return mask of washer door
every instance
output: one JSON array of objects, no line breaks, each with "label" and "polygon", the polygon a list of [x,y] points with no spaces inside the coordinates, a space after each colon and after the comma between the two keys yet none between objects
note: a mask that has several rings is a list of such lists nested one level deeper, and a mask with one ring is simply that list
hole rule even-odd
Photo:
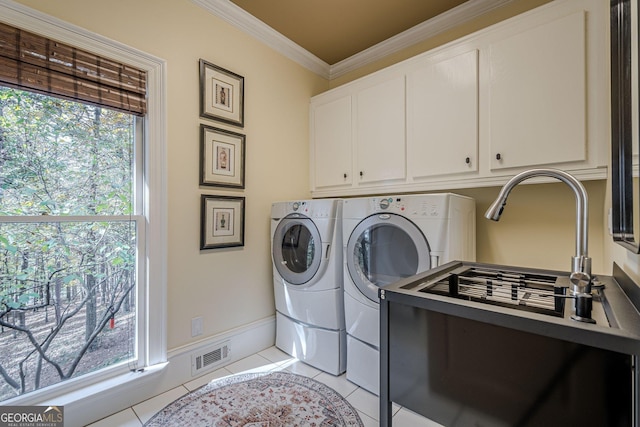
[{"label": "washer door", "polygon": [[300,214],[291,214],[281,220],[275,230],[272,245],[272,254],[275,267],[283,279],[287,282],[294,285],[301,285],[312,279],[319,269],[322,255],[322,244],[319,232],[312,220]]},{"label": "washer door", "polygon": [[361,293],[374,302],[378,303],[378,288],[426,270],[430,269],[430,251],[428,243],[420,229],[413,223],[404,217],[396,214],[376,214],[368,217],[359,223],[350,236],[347,247],[346,256],[347,267],[352,280]]}]

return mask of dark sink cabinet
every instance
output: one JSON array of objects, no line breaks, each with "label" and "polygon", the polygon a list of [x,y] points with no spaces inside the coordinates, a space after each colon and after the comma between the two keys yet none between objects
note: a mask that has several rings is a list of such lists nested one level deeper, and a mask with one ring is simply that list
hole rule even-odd
[{"label": "dark sink cabinet", "polygon": [[[640,347],[638,311],[614,278],[601,277],[602,297],[598,302],[606,316],[591,324],[571,320],[569,299],[561,317],[474,298],[465,299],[430,291],[450,275],[480,265],[454,262],[414,277],[384,287],[380,292],[381,373],[380,386],[380,426],[391,426],[391,402],[395,403],[447,427],[474,426],[637,426],[638,373],[635,368]],[[518,270],[509,272],[526,277]]]},{"label": "dark sink cabinet", "polygon": [[388,319],[388,378],[389,400],[420,414],[445,426],[632,426],[632,357],[625,354],[515,330],[391,301],[382,304]]}]

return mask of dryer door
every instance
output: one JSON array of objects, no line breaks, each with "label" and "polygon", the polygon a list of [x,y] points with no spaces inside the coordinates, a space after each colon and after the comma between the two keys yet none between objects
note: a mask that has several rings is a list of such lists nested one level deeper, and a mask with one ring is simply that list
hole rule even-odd
[{"label": "dryer door", "polygon": [[288,283],[296,285],[301,285],[312,279],[319,269],[322,256],[322,244],[319,232],[312,220],[300,214],[291,214],[281,220],[275,230],[272,245],[272,254],[275,268],[284,280]]},{"label": "dryer door", "polygon": [[352,233],[347,244],[346,259],[348,270],[352,280],[361,293],[374,302],[378,303],[378,288],[396,281],[430,269],[430,249],[427,241],[420,229],[412,222],[403,216],[395,214],[374,214],[361,221]]}]

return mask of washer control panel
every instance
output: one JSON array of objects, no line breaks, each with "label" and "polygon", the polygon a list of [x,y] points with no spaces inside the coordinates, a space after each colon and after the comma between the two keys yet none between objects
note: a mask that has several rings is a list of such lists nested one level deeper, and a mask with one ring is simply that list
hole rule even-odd
[{"label": "washer control panel", "polygon": [[445,215],[446,207],[444,202],[444,198],[436,196],[425,198],[418,198],[409,196],[393,196],[377,197],[371,198],[371,209],[376,212],[390,212],[410,216],[437,218]]}]

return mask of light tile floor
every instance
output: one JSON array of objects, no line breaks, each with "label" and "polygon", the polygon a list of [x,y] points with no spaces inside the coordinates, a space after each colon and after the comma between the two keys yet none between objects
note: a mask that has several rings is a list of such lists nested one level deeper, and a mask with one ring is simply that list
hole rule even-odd
[{"label": "light tile floor", "polygon": [[[284,370],[312,378],[327,385],[345,397],[358,412],[365,427],[377,427],[379,423],[379,404],[378,397],[350,382],[346,379],[345,374],[337,377],[323,372],[303,363],[274,347],[271,347],[258,353],[237,361],[220,369],[191,381],[90,425],[89,427],[140,427],[156,413],[166,406],[180,397],[198,388],[212,380],[239,373],[279,371]],[[436,427],[440,425],[394,404],[393,427]]]}]

